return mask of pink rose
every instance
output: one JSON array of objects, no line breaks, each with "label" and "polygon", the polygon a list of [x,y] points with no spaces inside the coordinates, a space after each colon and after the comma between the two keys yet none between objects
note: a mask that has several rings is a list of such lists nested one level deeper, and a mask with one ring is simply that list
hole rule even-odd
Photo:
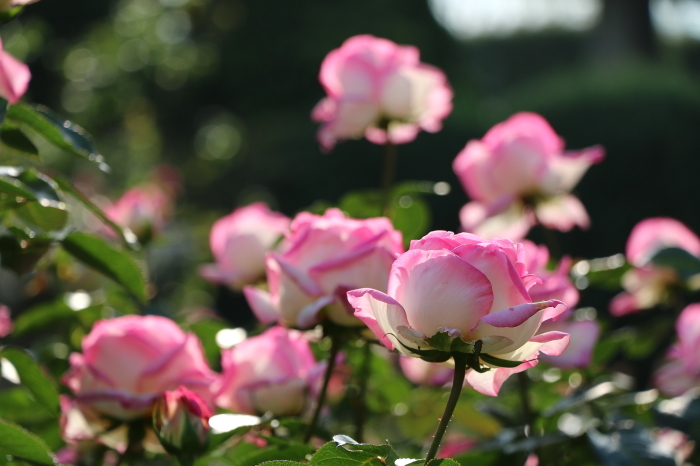
[{"label": "pink rose", "polygon": [[348,218],[338,209],[329,209],[322,217],[303,211],[293,220],[287,238],[287,250],[282,253],[269,253],[266,259],[266,267],[269,292],[248,286],[243,289],[249,304],[260,321],[267,323],[278,321],[288,327],[309,328],[321,320],[320,311],[325,308],[325,317],[340,325],[363,325],[354,316],[345,296],[346,291],[363,286],[385,290],[392,262],[403,250],[401,233],[395,229],[387,218],[354,219]]},{"label": "pink rose", "polygon": [[463,229],[487,238],[506,237],[516,240],[524,237],[537,221],[546,227],[567,232],[576,225],[586,229],[589,225],[589,219],[585,209],[579,200],[569,193],[591,165],[600,162],[604,156],[604,150],[599,146],[572,152],[564,152],[564,142],[554,131],[545,119],[534,113],[521,112],[512,116],[507,120],[492,127],[481,140],[470,140],[454,161],[453,169],[472,200],[461,209],[460,216]]},{"label": "pink rose", "polygon": [[2,43],[0,40],[0,97],[4,98],[11,104],[17,103],[26,91],[31,75],[30,71],[27,65],[21,62],[11,55],[2,49]]},{"label": "pink rose", "polygon": [[162,232],[172,213],[172,197],[156,184],[150,183],[137,187],[131,188],[118,200],[104,210],[105,215],[111,220],[123,228],[127,228],[133,232],[140,242],[147,242],[153,237]]},{"label": "pink rose", "polygon": [[667,357],[668,361],[657,370],[654,376],[654,385],[664,393],[670,396],[679,396],[692,388],[700,386],[700,361],[698,349],[700,345],[700,304],[691,304],[682,311],[676,322],[676,330],[678,338],[678,342],[670,348]]},{"label": "pink rose", "polygon": [[281,214],[270,211],[264,203],[259,202],[235,210],[230,214],[216,221],[212,227],[210,235],[210,245],[216,263],[203,265],[200,269],[200,275],[204,278],[215,283],[227,285],[232,288],[240,290],[243,285],[253,283],[265,273],[265,254],[274,249],[276,244],[289,228],[290,219]]},{"label": "pink rose", "polygon": [[[402,255],[393,263],[386,293],[368,288],[349,291],[348,296],[357,316],[372,330],[383,345],[409,356],[418,357],[412,350],[435,350],[431,343],[440,332],[469,343],[481,340],[481,363],[493,368],[483,374],[473,370],[467,371],[467,381],[480,393],[495,396],[503,383],[510,375],[536,365],[539,351],[550,355],[560,355],[568,343],[569,336],[559,332],[537,333],[543,320],[556,317],[565,310],[560,301],[533,302],[527,290],[539,280],[525,269],[523,245],[506,240],[487,241],[474,235],[435,231],[416,241],[412,241],[409,251]],[[509,364],[523,362],[515,367],[497,367],[484,361],[488,359],[506,360]]]},{"label": "pink rose", "polygon": [[408,380],[418,385],[426,385],[440,387],[453,381],[454,369],[443,365],[426,361],[415,357],[400,356],[399,363],[402,371]]},{"label": "pink rose", "polygon": [[650,308],[662,301],[670,286],[680,283],[680,278],[672,269],[655,265],[649,262],[655,254],[664,249],[673,247],[683,249],[692,255],[700,257],[700,239],[682,223],[670,218],[659,217],[646,219],[640,222],[633,228],[626,246],[627,261],[635,267],[624,274],[622,278],[622,286],[626,291],[614,297],[610,304],[610,310],[613,315],[620,316]]},{"label": "pink rose", "polygon": [[0,338],[7,336],[8,334],[12,332],[13,328],[10,311],[8,307],[4,305],[0,305]]},{"label": "pink rose", "polygon": [[222,353],[222,376],[215,388],[217,405],[234,412],[260,415],[269,411],[277,416],[301,414],[309,405],[311,398],[317,393],[326,363],[317,363],[314,357],[309,344],[301,332],[276,326],[259,335],[249,338]]},{"label": "pink rose", "polygon": [[323,123],[316,136],[324,150],[331,150],[339,140],[365,136],[370,141],[376,144],[393,143],[405,143],[414,140],[420,130],[436,132],[442,128],[442,120],[451,113],[453,93],[443,72],[436,68],[419,62],[419,49],[412,46],[400,46],[389,40],[367,35],[359,35],[347,39],[341,47],[330,52],[322,62],[319,79],[328,96],[320,101],[312,111],[312,120]]},{"label": "pink rose", "polygon": [[200,342],[194,334],[185,334],[172,320],[159,316],[128,316],[98,321],[82,343],[82,353],[70,354],[70,369],[62,381],[75,394],[75,401],[80,408],[121,420],[130,420],[149,416],[154,404],[165,392],[183,385],[199,395],[205,402],[212,404],[213,398],[209,387],[217,378],[206,362]]}]

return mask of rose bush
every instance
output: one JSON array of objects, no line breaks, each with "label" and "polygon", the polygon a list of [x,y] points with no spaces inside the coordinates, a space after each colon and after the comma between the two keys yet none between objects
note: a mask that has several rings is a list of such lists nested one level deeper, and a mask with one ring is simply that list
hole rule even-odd
[{"label": "rose bush", "polygon": [[213,397],[209,386],[218,378],[205,361],[201,344],[195,335],[183,332],[173,321],[161,316],[125,316],[117,318],[98,321],[82,342],[82,353],[70,354],[70,369],[62,381],[72,392],[78,408],[120,420],[131,420],[150,415],[154,404],[166,391],[173,390],[182,385],[199,395],[208,405],[213,406]]},{"label": "rose bush", "polygon": [[154,428],[161,442],[171,454],[183,453],[188,454],[196,454],[202,451],[206,446],[210,429],[208,420],[213,416],[211,410],[200,396],[189,390],[183,385],[172,391],[166,391],[158,401],[154,409],[153,420]]},{"label": "rose bush", "polygon": [[463,229],[486,238],[505,237],[515,240],[522,239],[537,221],[546,227],[567,232],[576,225],[586,229],[589,225],[589,218],[583,205],[577,198],[569,193],[591,165],[600,162],[605,155],[602,147],[596,146],[578,151],[565,152],[563,140],[554,131],[546,120],[538,114],[523,112],[512,116],[507,120],[492,127],[481,140],[471,140],[453,161],[453,169],[471,199],[461,210],[460,218]]},{"label": "rose bush", "polygon": [[657,217],[643,220],[634,227],[627,242],[626,249],[626,256],[628,261],[634,268],[626,272],[621,283],[625,291],[614,297],[610,304],[610,310],[613,315],[620,316],[650,308],[661,302],[666,298],[666,294],[671,287],[681,285],[681,280],[677,273],[670,268],[656,265],[650,262],[654,255],[663,249],[675,247],[682,249],[694,256],[700,257],[700,239],[682,223],[672,218]]},{"label": "rose bush", "polygon": [[317,363],[308,342],[303,333],[276,325],[260,335],[249,338],[222,353],[222,377],[215,387],[217,405],[235,412],[261,415],[269,411],[278,416],[300,415],[310,404],[311,397],[317,393],[326,362]]},{"label": "rose bush", "polygon": [[284,215],[270,211],[264,203],[259,202],[236,209],[230,214],[216,221],[212,227],[209,239],[212,252],[216,263],[203,265],[200,269],[200,275],[204,278],[215,283],[226,285],[234,289],[241,289],[243,285],[253,283],[265,273],[265,255],[274,248],[279,239],[287,232],[291,220]]},{"label": "rose bush", "polygon": [[330,209],[322,216],[304,212],[298,214],[292,222],[287,237],[287,249],[281,253],[269,253],[266,259],[266,268],[269,291],[248,286],[244,288],[246,298],[259,320],[265,323],[278,321],[288,327],[309,328],[321,320],[320,311],[325,308],[325,317],[340,325],[361,325],[360,321],[355,318],[345,296],[345,291],[364,286],[385,289],[392,262],[403,250],[401,233],[395,229],[387,218],[354,219],[348,218],[338,209]]},{"label": "rose bush", "polygon": [[321,65],[319,80],[328,95],[315,106],[311,116],[314,120],[323,123],[317,134],[318,141],[324,149],[329,150],[340,140],[364,136],[373,143],[382,144],[388,141],[395,143],[404,143],[412,141],[421,129],[430,132],[438,132],[442,126],[442,120],[448,116],[452,109],[452,91],[443,72],[436,68],[420,62],[418,49],[411,46],[400,46],[391,41],[368,35],[359,35],[347,39],[341,47],[330,52]]},{"label": "rose bush", "polygon": [[348,292],[348,299],[356,310],[355,315],[368,325],[383,345],[409,356],[418,357],[414,350],[432,349],[430,340],[440,332],[467,342],[481,340],[481,354],[520,364],[515,367],[496,367],[484,373],[471,369],[467,374],[467,380],[476,390],[484,394],[495,396],[503,383],[510,375],[536,365],[539,351],[550,355],[560,355],[568,343],[569,335],[559,332],[537,333],[543,320],[555,318],[567,309],[557,299],[534,303],[526,290],[540,281],[525,269],[525,259],[522,245],[506,240],[487,241],[474,235],[435,231],[416,241],[412,241],[409,251],[402,255],[393,263],[386,293],[373,289],[359,289]]}]

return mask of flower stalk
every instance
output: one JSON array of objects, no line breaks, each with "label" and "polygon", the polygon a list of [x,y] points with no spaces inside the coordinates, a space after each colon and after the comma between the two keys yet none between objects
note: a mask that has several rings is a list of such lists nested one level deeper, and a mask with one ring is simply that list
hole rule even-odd
[{"label": "flower stalk", "polygon": [[459,399],[463,387],[467,364],[467,353],[455,352],[452,354],[455,364],[454,376],[450,394],[443,414],[429,450],[424,464],[427,466],[429,462],[435,458],[441,442]]},{"label": "flower stalk", "polygon": [[341,345],[341,339],[337,333],[330,334],[331,346],[327,366],[324,375],[323,384],[319,393],[311,420],[306,430],[304,437],[304,443],[308,443],[310,440],[316,427],[322,409],[325,402],[326,395],[330,380],[334,370],[336,361]]}]

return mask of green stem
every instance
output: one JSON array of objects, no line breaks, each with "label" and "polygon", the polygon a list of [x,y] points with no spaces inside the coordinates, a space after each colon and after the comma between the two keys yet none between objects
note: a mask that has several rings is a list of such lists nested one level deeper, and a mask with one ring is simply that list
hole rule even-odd
[{"label": "green stem", "polygon": [[358,375],[358,383],[359,389],[354,401],[355,415],[355,434],[354,439],[361,443],[363,442],[364,432],[364,426],[367,412],[365,400],[366,400],[367,385],[370,374],[370,366],[372,354],[371,347],[369,342],[366,342],[363,348],[362,361]]},{"label": "green stem", "polygon": [[519,391],[524,421],[529,430],[528,435],[533,435],[534,421],[534,415],[530,403],[528,390],[529,388],[529,378],[525,372],[519,372],[517,376],[519,387]]},{"label": "green stem", "polygon": [[312,418],[305,433],[304,439],[304,443],[308,443],[310,440],[316,427],[322,408],[325,402],[326,394],[331,376],[334,370],[335,364],[341,345],[341,340],[337,334],[331,334],[331,348],[321,390],[317,399]]},{"label": "green stem", "polygon": [[467,363],[467,354],[456,352],[452,354],[455,364],[454,376],[450,394],[442,417],[439,424],[431,445],[425,461],[425,466],[434,459],[458,401],[463,387]]},{"label": "green stem", "polygon": [[381,207],[381,215],[385,216],[389,216],[389,213],[391,201],[391,189],[395,176],[397,161],[397,155],[396,146],[388,140],[384,146],[383,157],[383,163],[382,180],[381,184],[382,188]]}]

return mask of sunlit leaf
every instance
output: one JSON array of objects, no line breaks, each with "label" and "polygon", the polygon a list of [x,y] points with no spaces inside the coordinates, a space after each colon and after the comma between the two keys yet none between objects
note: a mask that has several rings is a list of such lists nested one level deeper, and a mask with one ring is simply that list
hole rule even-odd
[{"label": "sunlit leaf", "polygon": [[42,405],[51,413],[58,416],[59,402],[57,388],[53,380],[48,377],[44,374],[36,361],[27,351],[18,348],[6,347],[0,350],[0,357],[4,358],[11,362],[18,372],[21,384],[29,390],[36,400]]},{"label": "sunlit leaf", "polygon": [[121,285],[135,297],[142,302],[146,302],[146,283],[142,271],[133,259],[126,253],[116,250],[101,238],[83,232],[74,232],[67,235],[62,241],[63,248],[70,254],[85,264],[93,268]]},{"label": "sunlit leaf", "polygon": [[21,103],[9,106],[6,119],[21,128],[28,128],[35,132],[51,144],[73,155],[80,156],[98,164],[101,170],[108,171],[109,168],[95,147],[91,137],[84,129],[60,117],[44,106],[31,106]]},{"label": "sunlit leaf", "polygon": [[52,466],[58,463],[53,454],[43,440],[19,426],[4,420],[0,419],[0,454],[16,456],[36,463]]}]

